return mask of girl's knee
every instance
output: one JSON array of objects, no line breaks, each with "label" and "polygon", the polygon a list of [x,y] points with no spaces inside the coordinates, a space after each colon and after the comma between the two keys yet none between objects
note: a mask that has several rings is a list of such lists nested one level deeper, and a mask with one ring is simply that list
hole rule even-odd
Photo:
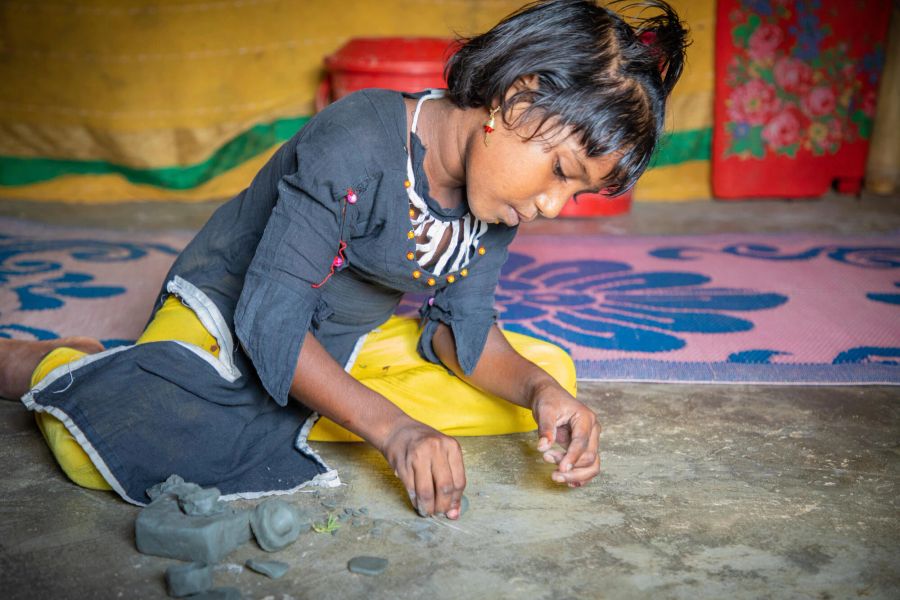
[{"label": "girl's knee", "polygon": [[524,357],[540,367],[552,377],[567,391],[574,396],[577,390],[577,379],[574,361],[564,349],[552,343],[525,335],[508,332],[504,332],[513,347]]}]

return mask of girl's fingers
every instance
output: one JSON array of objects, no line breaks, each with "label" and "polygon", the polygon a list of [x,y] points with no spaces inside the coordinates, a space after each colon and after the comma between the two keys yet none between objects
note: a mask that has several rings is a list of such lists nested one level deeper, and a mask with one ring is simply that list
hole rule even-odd
[{"label": "girl's fingers", "polygon": [[592,437],[596,438],[599,434],[599,430],[596,426],[596,419],[592,413],[588,411],[586,415],[582,413],[574,415],[570,421],[570,426],[572,433],[572,438],[567,448],[567,452],[560,463],[560,470],[565,473],[571,469],[576,464],[583,453],[587,451],[592,444]]},{"label": "girl's fingers", "polygon": [[546,462],[555,464],[559,464],[565,454],[563,450],[552,449],[543,453],[543,458]]},{"label": "girl's fingers", "polygon": [[577,467],[567,472],[563,473],[559,471],[552,473],[551,478],[556,482],[569,484],[574,487],[579,487],[588,482],[599,474],[600,468],[600,460],[595,458],[594,462],[588,466],[584,467]]},{"label": "girl's fingers", "polygon": [[427,516],[433,514],[434,510],[435,491],[431,465],[431,461],[427,457],[413,462],[415,492],[416,496],[414,505],[420,516]]},{"label": "girl's fingers", "polygon": [[466,486],[466,479],[462,453],[460,449],[457,447],[448,453],[448,463],[450,468],[454,489],[451,506],[446,516],[451,519],[456,519],[460,516],[459,511],[463,492]]},{"label": "girl's fingers", "polygon": [[446,454],[440,454],[433,457],[432,468],[432,473],[434,484],[435,497],[432,511],[427,514],[445,514],[450,510],[454,499],[455,487],[451,470]]},{"label": "girl's fingers", "polygon": [[537,447],[538,451],[544,451],[549,450],[556,440],[556,414],[550,414],[551,411],[545,410],[538,410],[538,425],[539,441]]}]

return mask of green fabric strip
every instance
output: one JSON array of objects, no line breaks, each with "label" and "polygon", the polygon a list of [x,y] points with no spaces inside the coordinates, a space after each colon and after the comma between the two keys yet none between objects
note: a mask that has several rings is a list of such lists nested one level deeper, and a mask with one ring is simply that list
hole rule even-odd
[{"label": "green fabric strip", "polygon": [[289,140],[311,117],[296,117],[277,120],[271,123],[257,125],[226,143],[205,161],[193,165],[156,168],[136,168],[103,161],[0,157],[0,185],[9,186],[27,185],[45,181],[64,175],[86,175],[119,174],[131,182],[175,190],[192,189],[237,166],[258,155],[274,145]]},{"label": "green fabric strip", "polygon": [[658,146],[650,163],[650,168],[657,167],[671,166],[691,161],[711,159],[712,127],[699,129],[678,131],[665,134]]},{"label": "green fabric strip", "polygon": [[[228,142],[206,160],[195,165],[154,168],[137,168],[101,161],[34,158],[0,157],[0,186],[21,186],[47,181],[63,175],[88,175],[119,174],[131,182],[175,190],[185,190],[197,187],[219,175],[236,167],[271,147],[289,139],[310,119],[310,116],[280,119],[271,123],[257,125]],[[651,161],[651,167],[667,166],[695,160],[710,160],[712,128],[671,132],[665,135]]]}]

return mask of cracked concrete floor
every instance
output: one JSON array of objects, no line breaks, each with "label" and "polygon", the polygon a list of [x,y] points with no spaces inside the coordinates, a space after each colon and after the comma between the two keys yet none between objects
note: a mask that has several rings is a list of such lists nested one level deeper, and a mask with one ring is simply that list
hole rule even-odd
[{"label": "cracked concrete floor", "polygon": [[[597,412],[605,426],[602,441],[603,473],[589,486],[576,490],[554,486],[529,434],[492,438],[463,438],[471,510],[458,522],[419,519],[409,510],[405,494],[378,453],[365,445],[318,444],[324,459],[339,470],[343,487],[295,495],[287,499],[301,505],[367,508],[369,515],[345,522],[335,535],[307,533],[286,550],[268,556],[252,543],[235,550],[214,575],[216,586],[237,586],[246,598],[764,598],[900,598],[900,398],[895,387],[676,385],[581,382],[579,396]],[[163,573],[172,560],[140,555],[133,547],[133,521],[137,510],[108,493],[83,490],[69,483],[53,462],[29,414],[16,402],[0,402],[0,460],[7,466],[0,482],[0,589],[6,598],[165,598]],[[737,231],[818,231],[855,233],[900,231],[900,201],[865,198],[859,201],[833,197],[820,202],[751,204],[690,203],[636,205],[631,214],[611,219],[534,224],[533,232],[678,233]],[[63,221],[120,228],[191,227],[204,218],[204,206],[154,207],[142,223],[140,208],[117,217],[106,208],[71,211]],[[391,564],[385,575],[369,577],[348,573],[345,562],[360,553],[389,557]],[[272,581],[238,567],[254,556],[290,562],[292,568],[282,580]],[[0,213],[52,221],[57,211],[0,202]]]}]

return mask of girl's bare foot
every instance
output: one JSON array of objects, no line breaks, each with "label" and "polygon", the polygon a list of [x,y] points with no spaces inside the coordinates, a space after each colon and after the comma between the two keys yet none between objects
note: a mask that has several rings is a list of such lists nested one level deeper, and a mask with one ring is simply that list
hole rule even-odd
[{"label": "girl's bare foot", "polygon": [[42,359],[51,351],[60,347],[70,347],[89,354],[101,352],[105,349],[98,340],[88,337],[69,337],[51,340],[39,341],[0,339],[0,398],[16,400],[29,391],[32,373]]}]

